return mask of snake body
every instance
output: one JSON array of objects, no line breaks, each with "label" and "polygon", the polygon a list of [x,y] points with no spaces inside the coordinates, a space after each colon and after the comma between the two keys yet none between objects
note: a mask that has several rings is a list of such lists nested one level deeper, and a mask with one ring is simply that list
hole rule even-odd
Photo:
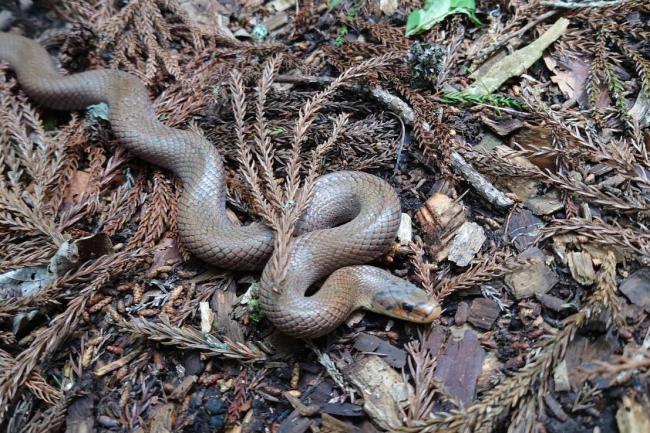
[{"label": "snake body", "polygon": [[[155,116],[147,90],[140,80],[128,73],[115,70],[99,69],[66,76],[59,73],[45,49],[31,39],[8,33],[0,33],[0,58],[13,69],[24,91],[40,104],[57,110],[78,110],[104,101],[110,108],[110,122],[115,135],[122,144],[138,157],[175,173],[183,182],[183,192],[179,198],[177,224],[181,241],[195,256],[220,268],[239,270],[263,270],[260,297],[262,308],[274,326],[283,332],[298,337],[315,337],[326,334],[343,322],[352,311],[361,308],[420,323],[430,322],[439,316],[441,308],[414,285],[378,268],[361,265],[379,257],[390,248],[399,226],[401,212],[398,198],[394,190],[382,179],[366,173],[346,171],[323,175],[315,181],[313,199],[298,225],[299,235],[292,241],[287,273],[281,287],[272,287],[268,262],[273,250],[273,233],[263,224],[235,225],[226,217],[226,186],[223,160],[214,146],[198,134],[165,126]],[[306,296],[309,286],[330,275],[315,294]]]}]

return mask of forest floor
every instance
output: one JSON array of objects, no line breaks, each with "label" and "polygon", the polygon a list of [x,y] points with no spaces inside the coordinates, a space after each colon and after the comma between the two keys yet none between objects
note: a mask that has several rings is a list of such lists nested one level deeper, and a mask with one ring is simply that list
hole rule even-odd
[{"label": "forest floor", "polygon": [[[182,184],[172,175],[130,155],[113,136],[101,105],[76,114],[49,111],[29,100],[9,68],[0,67],[0,430],[11,432],[379,432],[650,432],[650,157],[650,6],[646,0],[567,1],[559,0],[428,0],[357,0],[302,1],[290,0],[98,0],[38,1],[0,2],[0,30],[27,35],[45,46],[67,74],[107,66],[140,76],[150,90],[158,118],[170,126],[199,131],[226,157],[231,215],[244,222],[259,218],[260,193],[250,190],[251,175],[282,179],[294,155],[307,170],[310,152],[317,148],[323,171],[361,170],[383,177],[398,191],[404,214],[394,248],[375,264],[417,284],[444,306],[443,316],[431,325],[418,325],[358,311],[331,335],[310,341],[295,341],[274,332],[258,302],[259,273],[223,272],[192,257],[177,240],[176,211]],[[253,149],[250,161],[241,160],[240,137]],[[247,162],[264,169],[249,172]]]}]

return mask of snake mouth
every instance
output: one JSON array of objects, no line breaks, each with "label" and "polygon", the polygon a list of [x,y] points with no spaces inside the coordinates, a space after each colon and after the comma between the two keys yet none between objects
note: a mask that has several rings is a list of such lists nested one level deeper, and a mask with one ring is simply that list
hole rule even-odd
[{"label": "snake mouth", "polygon": [[436,301],[428,298],[424,292],[418,289],[417,292],[412,292],[396,290],[390,290],[376,293],[373,298],[370,310],[382,314],[396,318],[416,323],[431,323],[440,317],[442,313],[442,309]]},{"label": "snake mouth", "polygon": [[439,318],[442,313],[442,309],[435,301],[431,300],[431,301],[414,304],[406,302],[398,306],[395,310],[395,316],[407,320],[418,323],[430,323]]}]

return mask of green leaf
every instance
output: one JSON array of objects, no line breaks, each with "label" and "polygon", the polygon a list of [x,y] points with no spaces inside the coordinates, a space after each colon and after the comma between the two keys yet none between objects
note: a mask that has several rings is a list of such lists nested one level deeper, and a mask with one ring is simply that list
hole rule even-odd
[{"label": "green leaf", "polygon": [[422,33],[430,29],[436,24],[442,21],[449,15],[460,13],[466,14],[475,25],[482,25],[476,14],[476,7],[475,0],[425,0],[424,8],[412,11],[407,20],[406,29],[406,35],[407,37]]}]

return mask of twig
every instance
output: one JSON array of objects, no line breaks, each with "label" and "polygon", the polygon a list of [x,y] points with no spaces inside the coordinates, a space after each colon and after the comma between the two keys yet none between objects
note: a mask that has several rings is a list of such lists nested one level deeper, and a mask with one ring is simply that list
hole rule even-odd
[{"label": "twig", "polygon": [[546,0],[542,0],[540,3],[541,5],[561,9],[569,9],[592,8],[605,7],[614,6],[623,3],[619,0],[610,0],[582,1],[566,1],[556,0],[550,1]]}]

